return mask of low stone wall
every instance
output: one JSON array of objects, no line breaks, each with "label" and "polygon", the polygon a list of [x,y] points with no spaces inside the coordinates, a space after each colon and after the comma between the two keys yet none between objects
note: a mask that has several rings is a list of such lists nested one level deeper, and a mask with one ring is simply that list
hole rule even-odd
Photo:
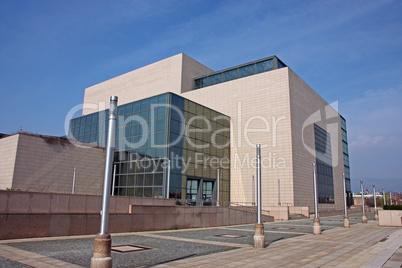
[{"label": "low stone wall", "polygon": [[289,214],[297,214],[302,215],[306,217],[309,217],[310,215],[309,208],[308,206],[304,207],[296,206],[290,206],[289,209]]},{"label": "low stone wall", "polygon": [[[27,192],[21,191],[8,191],[0,190],[0,213],[24,213],[33,214],[42,213],[46,214],[65,213],[82,213],[99,214],[101,209],[102,196],[93,195],[68,194],[52,193]],[[175,200],[171,199],[141,198],[136,197],[110,196],[110,213],[129,213],[129,205],[146,205],[169,206],[175,206]]]},{"label": "low stone wall", "polygon": [[[12,239],[34,237],[60,236],[94,234],[98,233],[100,228],[100,218],[101,196],[86,196],[24,192],[0,191],[0,239]],[[241,224],[256,223],[256,214],[250,211],[243,211],[239,209],[226,207],[192,207],[174,206],[174,200],[146,198],[112,197],[111,202],[109,222],[109,233],[115,233],[158,230],[181,228],[208,227]],[[275,221],[273,216],[262,216],[262,221],[269,222]]]},{"label": "low stone wall", "polygon": [[289,215],[290,207],[284,206],[283,207],[279,206],[273,206],[271,207],[264,207],[264,211],[262,213],[269,216],[273,216],[275,220],[289,220]]},{"label": "low stone wall", "polygon": [[400,210],[380,210],[378,211],[379,221],[379,226],[387,226],[402,227],[402,211]]}]

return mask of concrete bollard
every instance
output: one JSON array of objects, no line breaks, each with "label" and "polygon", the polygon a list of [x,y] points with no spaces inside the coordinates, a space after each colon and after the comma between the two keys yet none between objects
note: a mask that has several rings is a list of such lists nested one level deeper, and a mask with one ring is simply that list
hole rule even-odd
[{"label": "concrete bollard", "polygon": [[379,218],[378,214],[378,210],[375,210],[374,219],[374,220],[378,220]]},{"label": "concrete bollard", "polygon": [[105,235],[97,234],[94,241],[94,254],[92,258],[91,257],[91,262],[90,267],[93,268],[112,268],[111,247],[111,235],[109,234]]},{"label": "concrete bollard", "polygon": [[321,233],[320,219],[318,218],[314,218],[313,223],[313,234],[316,235],[320,235]]},{"label": "concrete bollard", "polygon": [[349,216],[348,215],[344,215],[344,227],[346,228],[350,228],[350,223]]},{"label": "concrete bollard", "polygon": [[367,217],[365,211],[362,216],[362,223],[367,223]]},{"label": "concrete bollard", "polygon": [[254,248],[265,248],[265,242],[264,229],[264,225],[261,223],[256,223],[255,226],[254,244]]}]

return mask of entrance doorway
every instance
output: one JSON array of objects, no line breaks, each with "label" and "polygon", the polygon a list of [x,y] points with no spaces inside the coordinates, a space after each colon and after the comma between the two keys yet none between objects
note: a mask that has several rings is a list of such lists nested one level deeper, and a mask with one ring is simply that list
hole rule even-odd
[{"label": "entrance doorway", "polygon": [[216,205],[215,180],[210,179],[198,178],[188,178],[186,188],[186,205],[195,206],[212,206]]}]

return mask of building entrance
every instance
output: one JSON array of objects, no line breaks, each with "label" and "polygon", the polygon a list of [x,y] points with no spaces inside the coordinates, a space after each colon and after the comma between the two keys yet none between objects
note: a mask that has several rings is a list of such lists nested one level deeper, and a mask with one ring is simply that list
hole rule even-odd
[{"label": "building entrance", "polygon": [[211,206],[216,205],[215,180],[200,178],[201,179],[196,178],[187,178],[186,197],[186,204],[192,206]]}]

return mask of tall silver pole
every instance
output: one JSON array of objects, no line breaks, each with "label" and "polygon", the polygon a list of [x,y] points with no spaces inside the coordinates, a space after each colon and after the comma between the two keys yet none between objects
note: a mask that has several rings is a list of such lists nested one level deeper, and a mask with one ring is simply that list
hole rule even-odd
[{"label": "tall silver pole", "polygon": [[111,240],[111,236],[108,232],[109,209],[110,199],[110,194],[112,179],[112,169],[115,139],[117,112],[117,106],[118,96],[110,96],[109,118],[108,137],[107,142],[105,158],[104,179],[103,186],[102,207],[101,216],[100,233],[97,234],[94,241],[94,253],[91,259],[91,267],[105,267],[110,268],[112,267],[111,248],[112,241]]},{"label": "tall silver pole", "polygon": [[280,179],[278,179],[278,206],[281,206],[281,202],[280,191]]},{"label": "tall silver pole", "polygon": [[218,167],[217,172],[217,205],[219,205],[220,195],[220,171]]},{"label": "tall silver pole", "polygon": [[76,168],[74,168],[73,181],[72,190],[72,194],[76,193],[75,192],[75,188],[76,176]]},{"label": "tall silver pole", "polygon": [[319,235],[321,234],[321,230],[320,221],[318,213],[318,196],[317,186],[316,169],[316,165],[317,164],[313,163],[313,178],[314,196],[314,204],[315,216],[313,222],[313,234],[315,235]]},{"label": "tall silver pole", "polygon": [[116,165],[114,165],[113,174],[112,190],[112,196],[114,196],[115,188],[115,184],[116,170]]},{"label": "tall silver pole", "polygon": [[342,174],[343,180],[343,188],[344,204],[344,226],[345,228],[349,228],[350,227],[350,223],[348,214],[347,207],[346,190],[346,182],[345,173]]},{"label": "tall silver pole", "polygon": [[387,205],[386,204],[385,190],[383,186],[382,188],[383,194],[383,206]]},{"label": "tall silver pole", "polygon": [[375,184],[371,185],[373,186],[373,193],[374,209],[374,219],[377,220],[378,220],[378,214],[376,202],[376,195]]},{"label": "tall silver pole", "polygon": [[390,192],[389,197],[390,195],[389,200],[390,198],[389,204],[392,205],[393,205],[392,198],[392,194],[391,190],[389,190]]},{"label": "tall silver pole", "polygon": [[375,211],[377,211],[376,200],[376,193],[375,195],[376,191],[375,188],[375,184],[373,184],[373,195],[374,205]]},{"label": "tall silver pole", "polygon": [[261,148],[260,144],[257,144],[257,223],[261,224],[262,223],[261,218],[261,177]]},{"label": "tall silver pole", "polygon": [[170,197],[170,169],[171,169],[170,165],[170,161],[168,158],[167,163],[167,173],[166,188],[166,198],[169,199]]},{"label": "tall silver pole", "polygon": [[314,201],[315,217],[316,219],[319,218],[318,213],[318,207],[317,188],[316,171],[316,165],[317,164],[313,163],[313,182],[314,186],[313,184],[314,190]]},{"label": "tall silver pole", "polygon": [[252,204],[254,207],[255,203],[255,177],[253,174],[252,179]]},{"label": "tall silver pole", "polygon": [[254,246],[256,248],[265,248],[265,247],[264,225],[262,223],[261,216],[262,204],[261,191],[262,193],[261,184],[261,145],[257,143],[256,147],[257,161],[257,222],[255,225]]},{"label": "tall silver pole", "polygon": [[348,215],[347,208],[346,190],[346,180],[344,172],[343,174],[343,188],[344,204],[344,209],[345,215]]},{"label": "tall silver pole", "polygon": [[118,96],[111,96],[110,98],[109,119],[108,138],[107,142],[105,162],[104,179],[103,193],[102,204],[102,211],[100,233],[102,235],[108,235],[109,206],[111,182],[112,168],[115,141],[116,124],[117,116],[117,104]]},{"label": "tall silver pole", "polygon": [[364,192],[363,181],[362,179],[360,180],[361,186],[362,202],[362,223],[367,223],[367,217],[365,211],[365,207]]}]

